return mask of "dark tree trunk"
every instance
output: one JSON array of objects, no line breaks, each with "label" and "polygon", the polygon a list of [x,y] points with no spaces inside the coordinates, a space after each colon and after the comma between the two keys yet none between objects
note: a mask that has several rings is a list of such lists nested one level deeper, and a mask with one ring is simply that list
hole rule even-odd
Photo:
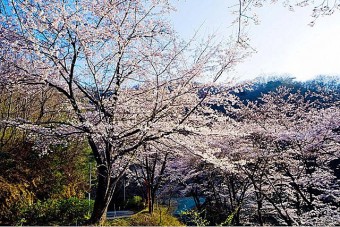
[{"label": "dark tree trunk", "polygon": [[257,199],[257,212],[259,225],[262,226],[264,225],[263,221],[262,212],[262,208],[263,202],[262,204],[262,199],[258,197],[259,196],[261,195],[257,195],[258,198]]},{"label": "dark tree trunk", "polygon": [[151,215],[153,211],[152,206],[152,202],[151,189],[150,182],[147,182],[146,184],[147,190],[146,188],[147,192],[147,201],[148,211]]},{"label": "dark tree trunk", "polygon": [[107,147],[105,152],[106,156],[106,162],[103,160],[102,156],[99,152],[98,148],[92,137],[88,137],[88,141],[90,146],[92,150],[97,163],[97,178],[98,182],[96,190],[95,200],[93,210],[90,218],[86,224],[93,225],[102,224],[106,218],[106,214],[108,206],[111,200],[117,183],[117,179],[112,179],[110,174],[111,168],[110,170],[111,164],[107,160],[110,160],[108,155],[110,152],[110,147]]},{"label": "dark tree trunk", "polygon": [[156,200],[156,196],[155,191],[151,189],[151,200],[149,209],[151,212],[149,213],[153,213],[154,209],[154,205]]},{"label": "dark tree trunk", "polygon": [[108,177],[107,171],[105,167],[103,166],[102,166],[98,168],[98,183],[96,191],[96,195],[93,210],[91,217],[88,222],[89,225],[101,224],[105,221],[106,217],[107,208],[110,202],[115,188],[115,184],[112,184],[112,183]]}]

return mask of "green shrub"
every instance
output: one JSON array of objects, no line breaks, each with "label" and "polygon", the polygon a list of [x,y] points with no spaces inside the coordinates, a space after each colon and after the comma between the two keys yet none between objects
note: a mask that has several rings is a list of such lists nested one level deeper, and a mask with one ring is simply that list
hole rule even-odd
[{"label": "green shrub", "polygon": [[74,198],[55,200],[50,199],[43,202],[39,201],[29,206],[25,206],[20,209],[20,214],[18,217],[17,224],[32,225],[75,225],[84,224],[87,219],[88,221],[89,215],[92,211],[93,201],[90,201],[90,207],[89,205],[89,201],[85,199]]},{"label": "green shrub", "polygon": [[27,188],[27,184],[17,184],[9,183],[1,177],[0,178],[0,225],[9,225],[14,224],[20,207],[19,204],[28,206],[28,205],[33,203],[34,196]]},{"label": "green shrub", "polygon": [[209,223],[206,219],[202,217],[204,212],[205,211],[198,212],[200,211],[194,210],[186,210],[188,211],[183,211],[181,214],[181,220],[185,222],[187,224],[191,226],[205,226],[209,225]]},{"label": "green shrub", "polygon": [[133,196],[133,197],[128,199],[127,201],[126,208],[127,209],[139,210],[144,208],[144,205],[143,200],[141,196]]}]

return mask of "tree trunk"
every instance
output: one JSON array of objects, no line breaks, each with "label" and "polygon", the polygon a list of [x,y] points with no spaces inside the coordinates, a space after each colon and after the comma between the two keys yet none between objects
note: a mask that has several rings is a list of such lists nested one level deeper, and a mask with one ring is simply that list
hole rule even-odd
[{"label": "tree trunk", "polygon": [[93,210],[91,217],[88,222],[89,225],[102,224],[106,219],[106,215],[107,209],[112,197],[112,195],[114,191],[115,185],[110,182],[110,179],[108,179],[107,171],[105,167],[103,166],[98,168],[98,183],[96,191],[96,195]]},{"label": "tree trunk", "polygon": [[155,191],[151,189],[150,192],[151,190],[151,200],[150,204],[149,209],[151,212],[150,213],[152,214],[154,210],[155,198],[156,200],[155,195],[156,197]]},{"label": "tree trunk", "polygon": [[[257,200],[257,212],[259,225],[262,226],[264,225],[263,221],[262,212],[262,208],[263,202],[262,204],[262,199],[258,197]],[[256,195],[259,196],[261,195]]]},{"label": "tree trunk", "polygon": [[151,187],[149,182],[148,181],[146,185],[147,187],[147,201],[148,211],[151,215],[153,211],[152,201],[151,188]]}]

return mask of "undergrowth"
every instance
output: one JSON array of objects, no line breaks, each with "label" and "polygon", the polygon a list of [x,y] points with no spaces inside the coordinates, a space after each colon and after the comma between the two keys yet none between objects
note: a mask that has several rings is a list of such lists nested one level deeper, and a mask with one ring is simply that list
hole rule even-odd
[{"label": "undergrowth", "polygon": [[160,206],[154,210],[153,214],[149,214],[148,210],[146,209],[139,212],[135,214],[130,217],[124,218],[119,218],[111,220],[107,220],[104,224],[106,226],[184,226],[177,218],[172,215],[172,211],[170,210],[166,207],[162,207]]}]

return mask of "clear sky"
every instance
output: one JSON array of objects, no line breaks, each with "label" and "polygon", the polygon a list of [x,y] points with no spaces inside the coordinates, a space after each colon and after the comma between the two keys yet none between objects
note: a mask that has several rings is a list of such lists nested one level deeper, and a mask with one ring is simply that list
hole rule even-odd
[{"label": "clear sky", "polygon": [[[331,16],[323,17],[318,19],[314,27],[307,26],[312,20],[311,16],[312,9],[296,7],[293,13],[279,3],[275,5],[271,4],[262,8],[255,8],[254,10],[258,15],[261,21],[259,25],[251,25],[248,29],[251,44],[258,52],[245,60],[247,61],[237,66],[234,74],[241,79],[249,79],[263,75],[281,75],[286,74],[294,76],[300,80],[306,80],[318,75],[340,75],[340,10]],[[175,28],[183,38],[187,39],[193,34],[195,30],[199,29],[202,36],[215,32],[221,37],[227,39],[235,29],[230,26],[233,19],[230,6],[234,4],[234,0],[174,0],[177,11],[171,15],[171,19]]]}]

